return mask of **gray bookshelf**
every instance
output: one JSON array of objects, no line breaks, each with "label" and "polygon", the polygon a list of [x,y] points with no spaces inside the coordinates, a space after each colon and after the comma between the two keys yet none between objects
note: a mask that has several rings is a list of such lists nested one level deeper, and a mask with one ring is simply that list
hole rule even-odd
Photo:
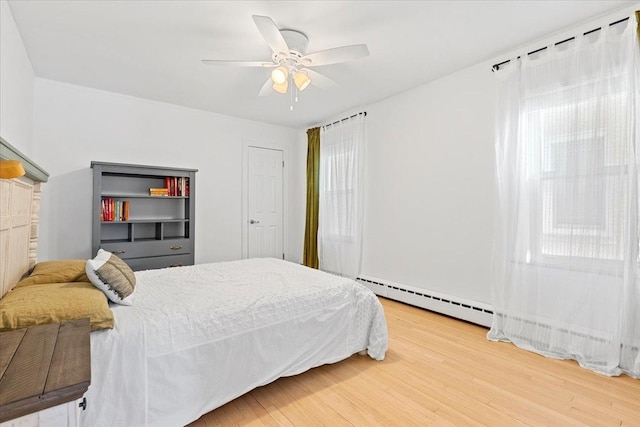
[{"label": "gray bookshelf", "polygon": [[[118,255],[134,270],[141,270],[190,265],[194,265],[195,209],[195,175],[198,169],[188,169],[101,162],[93,161],[91,165],[93,172],[92,229],[92,249],[94,257],[100,248]],[[127,201],[129,205],[129,218],[110,221],[100,217],[104,199],[119,202]],[[157,196],[149,194],[149,188],[165,188],[167,177],[171,179],[188,179],[189,195]]]}]

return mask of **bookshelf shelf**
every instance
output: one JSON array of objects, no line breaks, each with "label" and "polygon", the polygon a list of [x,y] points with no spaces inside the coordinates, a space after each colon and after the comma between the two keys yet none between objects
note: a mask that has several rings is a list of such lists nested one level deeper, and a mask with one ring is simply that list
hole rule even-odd
[{"label": "bookshelf shelf", "polygon": [[[92,244],[93,256],[101,248],[116,254],[126,261],[135,270],[169,267],[175,265],[190,265],[194,263],[194,251],[195,175],[198,170],[100,162],[92,162],[94,187],[93,195]],[[173,195],[150,195],[151,189],[155,192],[165,192]]]},{"label": "bookshelf shelf", "polygon": [[102,243],[122,243],[130,241],[127,239],[112,239],[110,240],[103,240]]},{"label": "bookshelf shelf", "polygon": [[176,223],[189,222],[191,219],[164,219],[160,218],[158,219],[136,219],[125,221],[102,221],[99,223],[103,224],[133,224],[162,223]]},{"label": "bookshelf shelf", "polygon": [[187,199],[190,197],[184,196],[158,196],[146,194],[132,193],[103,193],[100,195],[104,198],[124,198],[157,199],[164,199],[168,200],[177,199]]}]

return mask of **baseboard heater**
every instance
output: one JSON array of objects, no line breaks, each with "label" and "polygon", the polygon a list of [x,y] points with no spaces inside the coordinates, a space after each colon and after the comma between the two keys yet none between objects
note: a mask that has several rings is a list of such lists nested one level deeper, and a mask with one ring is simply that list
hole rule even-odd
[{"label": "baseboard heater", "polygon": [[424,289],[396,283],[367,276],[361,275],[356,280],[371,289],[375,294],[422,308],[487,327],[491,326],[493,311],[490,305],[478,302],[450,296]]}]

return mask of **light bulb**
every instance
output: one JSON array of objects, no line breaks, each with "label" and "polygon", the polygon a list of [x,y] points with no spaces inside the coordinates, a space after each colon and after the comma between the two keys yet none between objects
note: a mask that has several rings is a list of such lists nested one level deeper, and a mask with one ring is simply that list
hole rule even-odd
[{"label": "light bulb", "polygon": [[311,82],[310,78],[303,72],[297,72],[294,77],[294,81],[296,86],[298,90],[303,91],[308,87]]},{"label": "light bulb", "polygon": [[288,70],[283,66],[279,66],[272,71],[271,76],[272,79],[274,83],[278,84],[282,84],[286,82],[288,77]]}]

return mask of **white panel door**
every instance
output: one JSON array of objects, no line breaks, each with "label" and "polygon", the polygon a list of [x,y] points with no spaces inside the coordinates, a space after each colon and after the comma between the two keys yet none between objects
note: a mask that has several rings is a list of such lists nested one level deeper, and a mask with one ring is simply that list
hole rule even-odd
[{"label": "white panel door", "polygon": [[247,253],[249,258],[262,257],[268,257],[283,258],[283,152],[279,150],[253,147],[248,147],[248,212]]}]

